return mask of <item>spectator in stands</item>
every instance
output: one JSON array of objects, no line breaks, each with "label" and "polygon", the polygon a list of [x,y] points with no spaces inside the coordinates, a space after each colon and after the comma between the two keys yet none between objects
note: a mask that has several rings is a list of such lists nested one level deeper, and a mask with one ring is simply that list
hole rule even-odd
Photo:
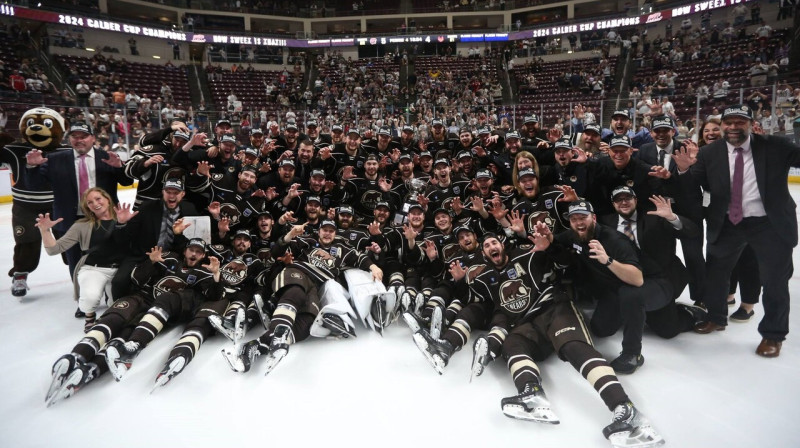
[{"label": "spectator in stands", "polygon": [[101,88],[99,87],[95,87],[95,91],[90,95],[89,100],[94,113],[98,113],[102,109],[107,108],[107,103],[105,95],[101,92]]}]

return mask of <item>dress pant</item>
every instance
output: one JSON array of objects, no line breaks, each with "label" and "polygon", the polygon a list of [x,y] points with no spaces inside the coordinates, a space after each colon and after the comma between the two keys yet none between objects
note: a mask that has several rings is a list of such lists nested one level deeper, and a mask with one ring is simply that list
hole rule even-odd
[{"label": "dress pant", "polygon": [[758,266],[758,262],[754,251],[751,246],[747,245],[738,260],[731,276],[729,292],[729,296],[735,294],[738,284],[742,304],[754,304],[758,303],[761,292],[761,284]]},{"label": "dress pant", "polygon": [[789,319],[790,299],[788,283],[793,272],[792,252],[794,248],[779,236],[782,230],[774,228],[767,217],[751,217],[743,219],[737,226],[726,219],[716,241],[707,245],[707,288],[704,303],[707,305],[709,320],[719,325],[727,325],[727,298],[731,274],[740,256],[747,245],[751,246],[755,254],[763,288],[763,303],[765,314],[758,327],[759,333],[765,338],[778,341],[784,340],[789,330]]}]

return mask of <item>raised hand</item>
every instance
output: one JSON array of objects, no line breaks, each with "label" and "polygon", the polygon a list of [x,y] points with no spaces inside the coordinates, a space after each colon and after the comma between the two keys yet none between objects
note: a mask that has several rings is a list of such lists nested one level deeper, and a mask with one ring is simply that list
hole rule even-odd
[{"label": "raised hand", "polygon": [[417,195],[417,202],[427,211],[430,202],[429,198],[425,196],[420,194],[421,195]]},{"label": "raised hand", "polygon": [[410,225],[404,223],[403,228],[403,233],[406,239],[410,242],[414,242],[418,233],[418,232],[413,229]]},{"label": "raised hand", "polygon": [[139,213],[139,211],[132,211],[133,204],[127,203],[120,203],[115,206],[115,212],[118,224],[122,224],[126,223]]},{"label": "raised hand", "polygon": [[224,217],[219,220],[217,225],[219,234],[222,235],[227,234],[230,230],[230,220],[228,217]]},{"label": "raised hand", "polygon": [[511,225],[509,227],[511,230],[520,235],[525,233],[524,219],[525,215],[521,214],[519,210],[515,210],[510,213],[510,217],[509,221]]},{"label": "raised hand", "polygon": [[63,218],[59,218],[55,221],[51,221],[49,213],[45,213],[44,215],[40,214],[37,217],[35,226],[42,230],[49,230],[63,220]]},{"label": "raised hand", "polygon": [[567,185],[558,185],[554,186],[562,192],[562,196],[556,201],[560,202],[571,202],[579,200],[579,198],[575,190],[571,186]]},{"label": "raised hand", "polygon": [[488,207],[489,213],[494,217],[496,221],[500,221],[506,217],[507,211],[501,201],[497,198],[494,198],[489,202]]},{"label": "raised hand", "polygon": [[270,172],[272,168],[270,163],[262,163],[259,168],[259,172],[262,173],[266,173]]},{"label": "raised hand", "polygon": [[342,175],[341,176],[342,180],[347,181],[356,177],[354,173],[354,167],[352,166],[345,166],[342,171]]},{"label": "raised hand", "polygon": [[655,166],[651,166],[651,170],[648,174],[650,176],[665,180],[670,178],[671,176],[669,169],[659,165]]},{"label": "raised hand", "polygon": [[428,259],[432,261],[436,259],[438,255],[437,247],[433,241],[429,240],[425,240],[420,247],[424,250]]},{"label": "raised hand", "polygon": [[208,264],[205,264],[201,266],[206,269],[213,274],[217,274],[219,272],[220,266],[220,261],[217,257],[211,256],[209,257],[208,258]]},{"label": "raised hand", "polygon": [[191,226],[191,223],[187,221],[184,221],[184,218],[178,218],[173,225],[173,231],[174,235],[178,235],[182,234],[185,229]]},{"label": "raised hand", "polygon": [[219,152],[219,148],[216,146],[211,146],[206,149],[206,156],[209,158],[214,158],[218,156]]},{"label": "raised hand", "polygon": [[563,135],[563,133],[561,129],[555,128],[551,128],[548,132],[547,136],[550,143],[554,143],[560,139]]},{"label": "raised hand", "polygon": [[282,262],[283,264],[288,266],[292,264],[294,260],[293,254],[291,250],[287,250],[287,251],[283,256],[279,257],[277,257],[277,260]]},{"label": "raised hand", "polygon": [[393,182],[385,177],[381,177],[378,181],[379,189],[380,187],[381,191],[385,193],[391,190]]},{"label": "raised hand", "polygon": [[179,121],[173,121],[170,126],[170,128],[174,131],[181,131],[187,134],[191,133],[187,126],[183,123]]},{"label": "raised hand", "polygon": [[164,262],[163,253],[163,249],[160,247],[156,246],[151,249],[151,251],[146,253],[152,263],[163,262]]},{"label": "raised hand", "polygon": [[297,219],[294,215],[292,211],[288,211],[283,214],[278,220],[279,224],[284,225],[288,223],[293,223],[297,221]]},{"label": "raised hand", "polygon": [[688,170],[696,161],[696,157],[693,157],[690,151],[691,146],[683,145],[679,148],[675,148],[672,154],[671,159],[675,164],[679,171],[683,172]]},{"label": "raised hand", "polygon": [[289,199],[293,199],[300,196],[300,194],[301,194],[299,190],[300,185],[299,183],[295,183],[290,186],[290,187],[287,193],[287,196]]},{"label": "raised hand", "polygon": [[210,170],[213,166],[214,165],[210,165],[208,161],[199,161],[197,167],[196,172],[198,175],[202,175],[207,177],[209,178],[211,177]]},{"label": "raised hand", "polygon": [[287,240],[290,240],[298,236],[302,235],[305,231],[305,227],[302,223],[298,225],[293,225],[291,229],[287,235]]},{"label": "raised hand", "polygon": [[476,146],[475,148],[474,146],[475,156],[479,158],[483,158],[486,157],[487,153],[485,149],[484,148],[480,146]]},{"label": "raised hand", "polygon": [[209,205],[207,209],[213,218],[218,219],[221,212],[221,206],[220,202],[216,201],[212,201]]},{"label": "raised hand", "polygon": [[207,134],[200,132],[192,135],[191,140],[184,147],[188,146],[190,150],[194,146],[204,146],[207,139]]},{"label": "raised hand", "polygon": [[608,262],[609,257],[600,241],[592,239],[589,243],[590,253],[589,258],[595,259],[600,263],[604,265]]},{"label": "raised hand", "polygon": [[373,222],[368,225],[367,224],[367,229],[371,236],[376,236],[381,234],[381,230],[380,225],[377,221],[373,221]]},{"label": "raised hand", "polygon": [[375,242],[374,242],[365,248],[365,249],[376,254],[380,254],[382,250],[379,244]]},{"label": "raised hand", "polygon": [[262,198],[266,198],[267,196],[266,192],[262,189],[257,189],[259,190],[254,191],[251,196],[254,197]]},{"label": "raised hand", "polygon": [[659,195],[653,195],[648,199],[656,206],[656,210],[646,212],[649,215],[653,215],[661,217],[665,219],[673,221],[679,218],[673,211],[671,207],[671,202],[667,199]]},{"label": "raised hand", "polygon": [[582,149],[577,147],[573,147],[573,161],[574,161],[578,163],[583,163],[587,162],[588,158],[587,152]]},{"label": "raised hand", "polygon": [[328,147],[324,147],[319,150],[318,155],[321,160],[326,160],[333,156],[331,155],[333,147],[333,146],[326,146]]},{"label": "raised hand", "polygon": [[466,275],[466,271],[463,265],[458,261],[451,262],[449,267],[449,271],[455,282],[462,280]]},{"label": "raised hand", "polygon": [[271,201],[278,197],[278,194],[275,187],[269,187],[266,192],[265,197],[267,201]]},{"label": "raised hand", "polygon": [[26,154],[26,164],[32,166],[38,166],[42,164],[47,162],[48,159],[43,155],[42,151],[38,150],[39,149],[35,149],[30,151]]}]

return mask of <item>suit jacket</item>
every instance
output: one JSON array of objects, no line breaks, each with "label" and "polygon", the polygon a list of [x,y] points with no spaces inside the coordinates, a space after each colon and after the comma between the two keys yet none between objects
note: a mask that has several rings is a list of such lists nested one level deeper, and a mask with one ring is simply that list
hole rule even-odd
[{"label": "suit jacket", "polygon": [[[146,253],[158,244],[163,214],[163,200],[145,202],[140,208],[138,215],[132,218],[126,225],[118,226],[130,243],[130,254],[138,258],[146,257]],[[198,216],[199,214],[193,204],[183,199],[179,205],[179,218],[186,216]],[[172,247],[163,249],[180,253],[187,242],[183,235],[176,235],[173,241]]]},{"label": "suit jacket", "polygon": [[[636,236],[640,246],[639,251],[644,277],[664,277],[668,279],[673,288],[673,298],[677,298],[682,292],[688,282],[688,271],[676,254],[676,239],[689,238],[700,235],[700,228],[690,219],[677,215],[683,225],[680,230],[675,229],[666,219],[638,211],[636,223]],[[613,213],[597,218],[601,223],[616,230],[619,222],[619,214]]]},{"label": "suit jacket", "polygon": [[[30,177],[38,182],[46,181],[52,185],[54,195],[53,214],[53,219],[62,218],[64,219],[53,228],[63,233],[67,231],[74,222],[79,210],[78,189],[78,183],[75,168],[75,158],[73,150],[51,153],[47,155],[47,162],[37,167],[27,168]],[[104,189],[111,197],[115,204],[119,202],[117,195],[117,185],[132,186],[133,180],[125,174],[124,167],[114,168],[102,161],[109,158],[107,151],[95,149],[95,172],[96,186]]]},{"label": "suit jacket", "polygon": [[[775,235],[794,247],[798,244],[798,230],[796,214],[796,205],[789,192],[787,179],[789,167],[800,167],[800,148],[781,137],[751,134],[751,146],[754,166],[758,187],[767,217],[775,230]],[[730,172],[726,141],[720,139],[702,148],[698,154],[697,161],[688,172],[678,176],[680,185],[686,192],[686,196],[695,202],[702,201],[701,187],[710,193],[711,201],[706,211],[707,227],[707,239],[709,243],[715,242],[719,236],[727,216],[730,200]]]},{"label": "suit jacket", "polygon": [[643,144],[635,154],[636,154],[639,159],[648,164],[653,165],[657,165],[659,156],[659,150],[655,142],[648,142],[650,143]]}]

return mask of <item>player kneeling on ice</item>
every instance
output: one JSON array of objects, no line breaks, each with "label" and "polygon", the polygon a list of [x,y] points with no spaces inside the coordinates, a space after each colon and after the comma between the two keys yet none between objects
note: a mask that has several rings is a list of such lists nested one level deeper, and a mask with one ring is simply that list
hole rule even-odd
[{"label": "player kneeling on ice", "polygon": [[[508,250],[496,235],[489,233],[482,239],[482,249],[488,265],[469,285],[475,293],[494,302],[494,313],[489,334],[476,340],[474,344],[473,375],[480,375],[487,364],[502,353],[519,394],[501,400],[502,413],[513,418],[555,424],[559,422],[542,387],[540,371],[535,361],[541,361],[554,351],[562,359],[568,361],[593,386],[613,415],[611,423],[602,432],[614,447],[650,447],[663,444],[664,440],[632,403],[608,363],[592,345],[583,319],[571,301],[558,284],[552,282],[553,264],[544,251],[549,247],[549,230],[544,222],[536,225],[535,246],[532,252]],[[433,339],[426,333],[421,333],[427,340],[426,356],[432,360],[446,363],[452,353],[452,345],[446,341]]]},{"label": "player kneeling on ice", "polygon": [[[272,287],[276,306],[267,332],[257,339],[248,342],[235,351],[223,350],[223,354],[233,370],[239,372],[248,371],[256,358],[261,355],[267,355],[267,375],[288,352],[289,344],[306,339],[309,335],[332,336],[344,336],[353,335],[352,313],[342,290],[327,282],[336,280],[344,268],[356,268],[370,271],[374,279],[380,281],[384,273],[367,256],[336,240],[336,224],[332,221],[326,220],[321,223],[317,237],[300,237],[304,232],[304,225],[294,226],[286,235],[278,240],[273,254],[277,257],[291,251],[291,260],[283,259],[286,266],[274,279]],[[320,289],[324,298],[320,300]]]}]

